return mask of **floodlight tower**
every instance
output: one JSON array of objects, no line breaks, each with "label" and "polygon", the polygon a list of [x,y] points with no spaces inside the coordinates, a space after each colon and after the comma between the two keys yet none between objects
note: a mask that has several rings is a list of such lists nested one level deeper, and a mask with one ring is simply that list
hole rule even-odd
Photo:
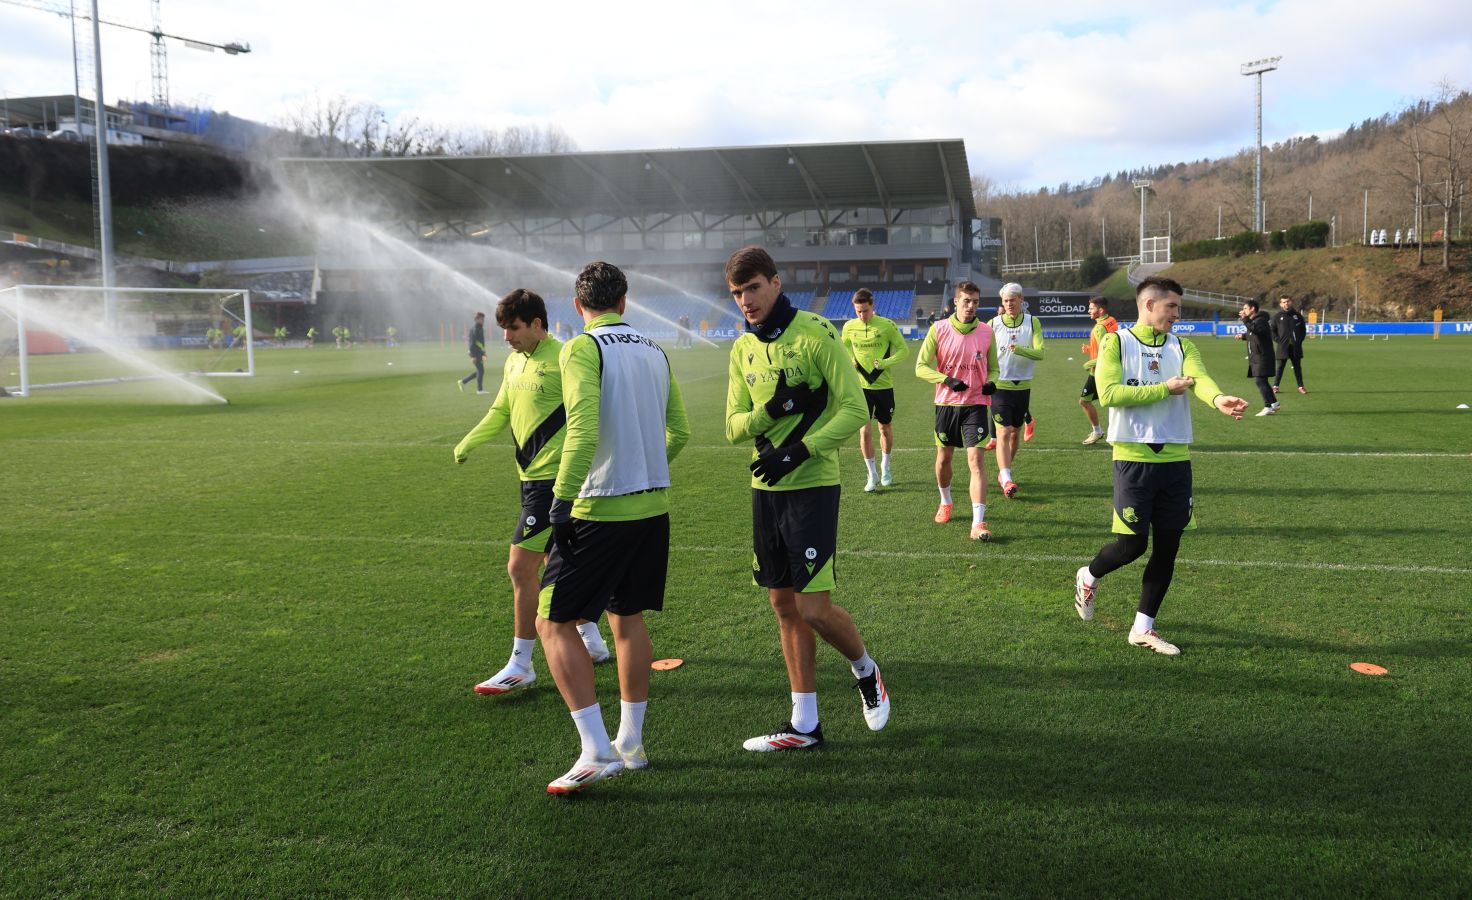
[{"label": "floodlight tower", "polygon": [[1264,73],[1277,69],[1282,56],[1274,56],[1241,64],[1241,75],[1256,75],[1256,156],[1255,179],[1255,204],[1254,208],[1255,230],[1259,233],[1263,232],[1265,226],[1262,193],[1262,77]]},{"label": "floodlight tower", "polygon": [[1144,263],[1146,228],[1146,213],[1147,197],[1153,182],[1148,179],[1133,179],[1132,186],[1140,192],[1140,206],[1139,239],[1138,251],[1141,263]]}]

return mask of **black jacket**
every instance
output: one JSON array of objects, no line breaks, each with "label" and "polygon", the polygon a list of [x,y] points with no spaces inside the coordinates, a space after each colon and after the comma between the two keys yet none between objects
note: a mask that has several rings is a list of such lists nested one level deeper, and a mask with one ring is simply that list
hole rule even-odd
[{"label": "black jacket", "polygon": [[1289,358],[1301,357],[1303,344],[1306,337],[1306,321],[1304,316],[1296,309],[1290,307],[1289,311],[1280,310],[1272,316],[1272,330],[1277,347],[1278,357]]},{"label": "black jacket", "polygon": [[472,326],[469,338],[469,356],[473,358],[478,358],[486,356],[485,335],[484,327],[482,323],[477,323]]},{"label": "black jacket", "polygon": [[1275,373],[1275,358],[1273,350],[1272,332],[1268,315],[1259,311],[1244,320],[1246,328],[1246,342],[1248,346],[1249,364],[1248,377],[1272,377]]}]

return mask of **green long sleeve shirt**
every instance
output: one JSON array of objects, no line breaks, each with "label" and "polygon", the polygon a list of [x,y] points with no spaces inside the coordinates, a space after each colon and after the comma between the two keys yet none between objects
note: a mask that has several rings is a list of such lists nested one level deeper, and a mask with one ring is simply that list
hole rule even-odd
[{"label": "green long sleeve shirt", "polygon": [[[602,397],[602,358],[591,336],[581,334],[564,344],[560,356],[563,402],[567,412],[566,435],[553,490],[555,498],[572,501],[572,514],[576,518],[594,521],[623,521],[650,518],[668,512],[668,490],[659,489],[618,496],[578,497],[597,451]],[[666,460],[673,461],[689,440],[690,428],[678,385],[671,371],[665,413]],[[623,322],[617,313],[607,313],[586,323],[587,329]]]},{"label": "green long sleeve shirt", "polygon": [[519,476],[522,481],[550,480],[556,477],[565,435],[565,410],[562,397],[562,378],[558,358],[563,344],[550,335],[537,344],[530,354],[512,352],[504,363],[501,384],[487,414],[454,448],[456,462],[467,458],[470,451],[497,436],[509,425],[515,445]]},{"label": "green long sleeve shirt", "polygon": [[[1045,355],[1045,345],[1042,324],[1037,318],[1033,316],[1032,339],[1030,346],[1017,346],[1014,351],[1017,356],[1041,362]],[[1029,390],[1032,385],[1032,379],[1009,381],[997,380],[995,373],[993,377],[999,390]],[[1022,325],[1027,314],[1023,313],[1015,317],[1002,314],[998,316],[1004,326],[1014,328]]]},{"label": "green long sleeve shirt", "polygon": [[871,372],[877,370],[879,374],[871,384],[861,376],[861,387],[870,390],[890,389],[894,387],[893,377],[888,369],[905,359],[909,353],[909,349],[894,320],[876,315],[867,323],[858,318],[847,321],[842,328],[841,339],[856,364]]},{"label": "green long sleeve shirt", "polygon": [[[915,368],[916,376],[935,385],[944,382],[946,376],[936,368],[938,340],[936,336],[936,328],[939,323],[934,323],[929,329],[918,354]],[[982,323],[979,317],[968,323],[963,323],[953,314],[949,319],[950,325],[962,334],[968,334]],[[988,347],[988,377],[994,381],[998,366],[997,349],[995,339]]]},{"label": "green long sleeve shirt", "polygon": [[[1168,387],[1164,384],[1130,386],[1122,383],[1123,372],[1120,339],[1118,332],[1106,334],[1102,341],[1095,374],[1101,404],[1106,407],[1130,407],[1159,402],[1170,396]],[[1203,402],[1214,407],[1216,398],[1224,393],[1207,372],[1195,345],[1190,339],[1180,338],[1183,355],[1182,374],[1194,379],[1193,392]],[[1113,459],[1140,462],[1175,462],[1189,459],[1189,444],[1162,444],[1158,453],[1146,444],[1120,441],[1113,444]],[[1164,346],[1167,335],[1143,323],[1138,323],[1129,330],[1143,343],[1152,347]]]},{"label": "green long sleeve shirt", "polygon": [[[726,438],[733,443],[756,439],[751,459],[756,459],[763,438],[773,446],[787,446],[796,438],[807,447],[811,457],[774,486],[765,485],[753,475],[752,487],[761,490],[784,491],[839,484],[838,449],[868,421],[868,411],[861,387],[861,380],[829,320],[808,311],[797,311],[791,324],[774,340],[765,343],[753,333],[745,333],[736,340],[730,356],[726,408]],[[796,415],[773,419],[763,408],[775,393],[781,372],[786,374],[788,385],[806,384],[815,389],[827,387],[827,405],[813,418]]]}]

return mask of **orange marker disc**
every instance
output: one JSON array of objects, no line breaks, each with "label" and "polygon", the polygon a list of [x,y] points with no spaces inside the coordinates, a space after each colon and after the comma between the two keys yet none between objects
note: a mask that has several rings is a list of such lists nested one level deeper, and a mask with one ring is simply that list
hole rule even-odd
[{"label": "orange marker disc", "polygon": [[685,660],[676,658],[667,658],[658,660],[652,662],[651,667],[654,670],[668,670],[676,668],[682,665]]},{"label": "orange marker disc", "polygon": [[1372,663],[1364,662],[1355,662],[1350,664],[1350,668],[1354,671],[1363,674],[1377,676],[1387,674],[1388,670],[1384,667]]}]

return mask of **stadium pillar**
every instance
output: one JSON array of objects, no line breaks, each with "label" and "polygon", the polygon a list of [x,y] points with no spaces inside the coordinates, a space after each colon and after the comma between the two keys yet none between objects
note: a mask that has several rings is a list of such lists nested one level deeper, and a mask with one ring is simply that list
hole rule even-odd
[{"label": "stadium pillar", "polygon": [[[101,268],[102,287],[109,289],[113,287],[112,218],[107,140],[107,124],[103,85],[98,0],[91,0],[95,75],[94,136],[96,145],[99,215],[99,248]],[[116,299],[109,293],[104,293],[105,319],[109,330],[115,330],[117,325]]]}]

